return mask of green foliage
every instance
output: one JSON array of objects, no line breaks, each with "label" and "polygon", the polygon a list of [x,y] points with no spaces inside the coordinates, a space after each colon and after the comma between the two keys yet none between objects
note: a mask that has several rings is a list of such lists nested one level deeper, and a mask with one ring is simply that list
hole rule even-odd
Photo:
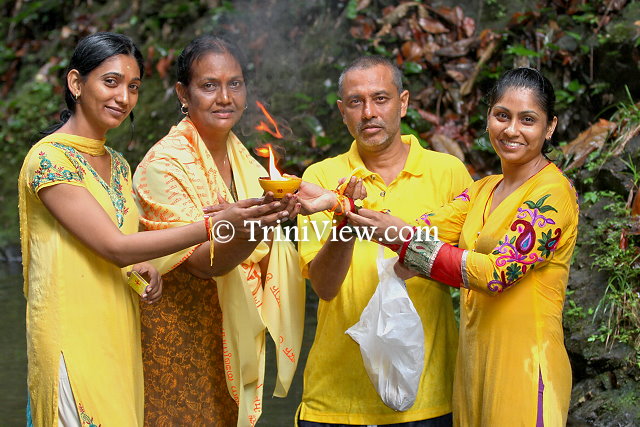
[{"label": "green foliage", "polygon": [[[594,320],[599,319],[598,331],[588,339],[592,342],[598,341],[610,346],[616,341],[631,345],[640,356],[640,254],[637,236],[624,236],[625,231],[630,227],[632,219],[622,197],[616,195],[611,203],[604,207],[611,214],[587,233],[587,243],[593,247],[593,265],[608,275],[607,287],[604,295],[593,313]],[[621,245],[621,237],[629,239],[627,247]]]},{"label": "green foliage", "polygon": [[0,115],[7,118],[0,130],[0,181],[0,204],[5,208],[0,210],[0,223],[5,224],[0,231],[0,243],[15,241],[17,229],[17,180],[22,160],[32,144],[40,138],[38,131],[44,129],[52,123],[52,119],[59,109],[58,97],[53,91],[53,87],[48,83],[33,81],[19,88],[13,97],[0,101]]},{"label": "green foliage", "polygon": [[582,319],[586,317],[585,311],[583,307],[577,305],[577,303],[572,299],[572,295],[576,292],[574,290],[568,289],[566,292],[567,306],[564,311],[564,315],[570,322],[576,320]]},{"label": "green foliage", "polygon": [[[600,169],[607,161],[613,157],[619,157],[624,147],[629,141],[633,137],[640,131],[640,105],[635,103],[627,86],[625,86],[625,91],[626,99],[618,102],[615,106],[615,111],[612,115],[611,120],[617,124],[617,128],[602,149],[596,150],[589,154],[584,167],[589,171],[595,171]],[[640,182],[640,172],[637,167],[629,157],[628,161],[621,157],[621,160],[628,168],[632,178],[633,185],[637,187]]]},{"label": "green foliage", "polygon": [[571,106],[585,91],[585,85],[580,83],[578,80],[574,79],[569,82],[564,88],[558,89],[556,91],[556,108],[559,110],[565,110]]},{"label": "green foliage", "polygon": [[529,49],[521,45],[512,45],[507,47],[506,53],[510,55],[518,56],[522,56],[532,58],[536,58],[541,56],[541,53]]},{"label": "green foliage", "polygon": [[506,15],[506,8],[502,1],[496,0],[484,0],[487,10],[487,14],[495,19],[503,19]]}]

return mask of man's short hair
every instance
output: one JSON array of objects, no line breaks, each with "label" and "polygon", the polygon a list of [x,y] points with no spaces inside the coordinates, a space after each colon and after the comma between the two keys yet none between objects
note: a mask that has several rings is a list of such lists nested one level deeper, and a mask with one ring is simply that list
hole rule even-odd
[{"label": "man's short hair", "polygon": [[397,87],[399,95],[403,90],[402,77],[402,73],[398,67],[389,59],[379,55],[368,55],[366,56],[361,56],[349,64],[342,72],[339,77],[338,84],[338,92],[340,97],[342,97],[343,91],[343,86],[345,75],[352,70],[365,70],[379,65],[383,65],[387,67],[392,71],[393,83]]}]

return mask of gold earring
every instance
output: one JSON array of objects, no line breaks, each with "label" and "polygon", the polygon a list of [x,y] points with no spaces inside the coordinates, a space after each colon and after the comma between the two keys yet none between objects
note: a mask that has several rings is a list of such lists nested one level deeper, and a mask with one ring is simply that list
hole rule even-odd
[{"label": "gold earring", "polygon": [[181,109],[180,109],[182,114],[187,116],[189,115],[188,112],[188,108],[186,104],[182,104]]},{"label": "gold earring", "polygon": [[75,100],[77,103],[80,96],[80,93],[77,93],[73,96],[75,97]]}]

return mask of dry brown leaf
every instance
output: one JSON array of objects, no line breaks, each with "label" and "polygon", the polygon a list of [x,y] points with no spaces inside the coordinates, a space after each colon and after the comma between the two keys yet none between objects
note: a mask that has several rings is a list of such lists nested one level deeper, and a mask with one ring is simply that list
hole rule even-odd
[{"label": "dry brown leaf", "polygon": [[[355,38],[367,39],[367,40],[371,38],[374,30],[374,26],[372,22],[367,18],[361,15],[358,15],[355,20],[356,25],[351,26],[350,30],[350,34]],[[391,26],[383,26],[383,27],[376,36],[376,38],[380,37],[386,34],[391,30]]]},{"label": "dry brown leaf", "polygon": [[73,35],[73,31],[70,27],[65,25],[66,26],[63,26],[60,32],[60,35],[61,39],[66,39]]},{"label": "dry brown leaf", "polygon": [[168,55],[163,57],[159,59],[156,65],[156,69],[160,77],[160,78],[164,79],[169,73],[173,59],[173,52],[171,51]]},{"label": "dry brown leaf", "polygon": [[447,69],[445,73],[451,77],[451,78],[460,83],[465,81],[467,79],[463,73],[454,69]]},{"label": "dry brown leaf", "polygon": [[640,123],[634,127],[628,128],[625,125],[624,130],[619,130],[620,135],[616,138],[615,147],[611,153],[614,156],[619,156],[624,150],[628,142],[640,132]]},{"label": "dry brown leaf", "polygon": [[466,55],[474,44],[477,42],[477,38],[467,38],[455,42],[438,50],[436,54],[440,56],[453,57],[458,57]]},{"label": "dry brown leaf", "polygon": [[[375,38],[376,40],[390,33],[392,26],[389,24],[384,24],[375,36]],[[353,35],[353,31],[352,30],[352,33]],[[353,26],[352,29],[353,30]]]},{"label": "dry brown leaf", "polygon": [[417,43],[413,41],[407,41],[402,45],[401,52],[405,60],[410,61],[415,61],[420,59],[422,55],[423,51],[422,47]]},{"label": "dry brown leaf", "polygon": [[622,230],[620,237],[619,246],[620,249],[624,250],[628,249],[628,239],[626,235],[626,230]]},{"label": "dry brown leaf", "polygon": [[429,142],[435,151],[451,154],[459,159],[464,162],[465,158],[464,154],[458,143],[454,140],[443,134],[435,133],[430,138]]},{"label": "dry brown leaf", "polygon": [[472,18],[468,17],[464,17],[462,21],[462,26],[464,33],[465,37],[472,37],[475,32],[476,27],[476,23],[475,22]]},{"label": "dry brown leaf", "polygon": [[579,134],[575,139],[568,144],[562,147],[561,149],[565,156],[572,156],[572,162],[567,166],[566,170],[582,166],[590,153],[602,147],[609,133],[616,129],[617,124],[601,118],[598,122],[592,125],[587,129]]},{"label": "dry brown leaf", "polygon": [[37,82],[50,82],[51,78],[50,71],[51,67],[57,65],[60,61],[60,57],[50,57],[47,63],[39,69],[34,78]]},{"label": "dry brown leaf", "polygon": [[471,76],[462,86],[460,92],[461,96],[466,96],[470,94],[472,90],[478,75],[483,66],[485,62],[489,60],[493,53],[497,45],[497,42],[494,38],[483,52],[480,59],[476,65],[474,70]]},{"label": "dry brown leaf", "polygon": [[356,11],[360,11],[366,8],[370,5],[371,1],[372,0],[359,0],[356,9]]},{"label": "dry brown leaf", "polygon": [[451,24],[455,26],[458,26],[457,18],[457,14],[455,10],[451,8],[444,6],[433,10],[433,11],[444,19]]},{"label": "dry brown leaf", "polygon": [[427,121],[433,124],[438,125],[439,125],[440,121],[438,116],[423,109],[419,108],[418,107],[417,111],[422,118]]},{"label": "dry brown leaf", "polygon": [[455,6],[453,10],[455,18],[455,23],[456,27],[458,27],[462,26],[464,17],[464,13],[461,7],[459,6]]},{"label": "dry brown leaf", "polygon": [[434,53],[443,47],[439,44],[433,41],[428,41],[423,47],[423,51],[427,52]]},{"label": "dry brown leaf", "polygon": [[610,0],[612,1],[608,2],[607,8],[612,11],[620,11],[626,5],[627,1],[628,0]]},{"label": "dry brown leaf", "polygon": [[637,190],[631,206],[631,215],[634,216],[640,216],[640,190]]},{"label": "dry brown leaf", "polygon": [[433,18],[429,17],[425,17],[423,18],[419,18],[418,22],[421,28],[425,31],[432,34],[439,34],[449,32],[449,29],[439,21]]},{"label": "dry brown leaf", "polygon": [[385,15],[383,19],[384,24],[394,25],[404,17],[405,17],[411,8],[421,4],[417,2],[406,2],[408,3],[403,3],[394,8],[391,12]]}]

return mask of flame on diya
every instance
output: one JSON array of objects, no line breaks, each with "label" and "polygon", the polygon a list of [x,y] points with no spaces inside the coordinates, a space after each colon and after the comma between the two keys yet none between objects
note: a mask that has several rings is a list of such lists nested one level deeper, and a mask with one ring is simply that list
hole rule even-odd
[{"label": "flame on diya", "polygon": [[[294,193],[299,187],[302,179],[295,177],[282,176],[276,167],[273,151],[270,144],[254,149],[258,156],[269,158],[269,177],[259,177],[259,184],[266,192],[271,191],[276,199],[282,198],[288,193]],[[271,116],[263,105],[258,101],[255,102],[265,116],[274,129],[274,130],[262,120],[255,130],[267,132],[277,139],[283,138],[278,128],[276,120]]]},{"label": "flame on diya", "polygon": [[257,155],[269,158],[269,177],[259,177],[259,185],[266,191],[271,191],[276,199],[283,198],[288,193],[294,193],[299,187],[301,183],[301,179],[297,177],[282,176],[276,167],[272,148],[270,144],[265,145],[267,146],[260,147],[255,150]]}]

